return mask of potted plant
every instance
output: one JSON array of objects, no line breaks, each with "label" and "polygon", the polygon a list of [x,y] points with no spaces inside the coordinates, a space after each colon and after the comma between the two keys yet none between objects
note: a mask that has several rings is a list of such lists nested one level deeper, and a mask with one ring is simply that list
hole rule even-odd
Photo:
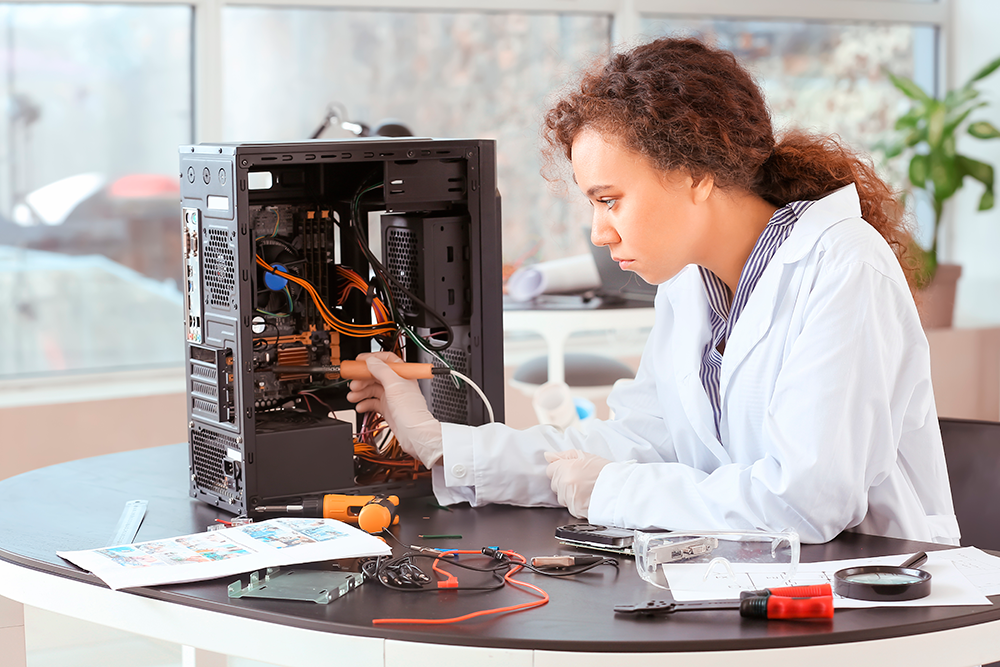
[{"label": "potted plant", "polygon": [[958,153],[955,138],[963,130],[977,139],[994,139],[1000,137],[1000,130],[986,120],[970,121],[969,116],[976,109],[987,106],[973,85],[1000,68],[1000,57],[978,71],[961,87],[948,92],[943,98],[935,98],[910,79],[885,71],[891,81],[910,101],[909,109],[895,123],[896,137],[884,148],[886,158],[890,159],[905,153],[909,156],[908,175],[912,188],[923,191],[929,199],[934,213],[932,242],[929,249],[917,247],[915,254],[922,259],[917,281],[921,293],[921,317],[926,327],[950,326],[954,304],[955,287],[962,269],[958,266],[939,266],[938,253],[940,230],[946,202],[963,186],[966,176],[980,183],[985,187],[979,203],[979,211],[990,210],[994,204],[994,170],[991,165]]}]

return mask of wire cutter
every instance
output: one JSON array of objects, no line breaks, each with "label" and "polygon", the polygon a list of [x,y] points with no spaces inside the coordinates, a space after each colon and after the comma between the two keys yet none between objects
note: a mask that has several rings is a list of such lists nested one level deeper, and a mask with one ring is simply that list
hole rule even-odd
[{"label": "wire cutter", "polygon": [[729,599],[680,602],[672,599],[666,600],[653,600],[637,605],[618,605],[613,608],[616,613],[650,616],[664,615],[680,611],[739,609],[741,617],[772,619],[805,619],[832,618],[834,611],[832,590],[830,584],[775,588],[742,592],[740,599]]}]

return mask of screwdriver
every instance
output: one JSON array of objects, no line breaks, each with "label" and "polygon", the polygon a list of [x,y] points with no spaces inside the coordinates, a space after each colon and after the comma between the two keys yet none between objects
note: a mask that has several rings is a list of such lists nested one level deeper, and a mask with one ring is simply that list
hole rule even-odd
[{"label": "screwdriver", "polygon": [[305,497],[300,504],[276,505],[265,505],[254,507],[256,513],[293,514],[308,517],[318,517],[334,519],[357,525],[368,533],[377,533],[398,523],[397,508],[400,500],[397,496],[334,494],[325,494],[320,497]]},{"label": "screwdriver", "polygon": [[[751,592],[749,597],[743,597],[737,600],[730,599],[681,602],[673,600],[654,600],[635,605],[619,605],[614,607],[614,612],[642,615],[660,615],[683,611],[737,609],[742,617],[764,619],[803,619],[832,618],[834,613],[833,597],[828,585],[812,587],[791,587],[784,589],[766,589],[758,594]],[[823,592],[819,595],[787,597],[776,592],[782,590],[798,591],[803,589],[818,589]]]},{"label": "screwdriver", "polygon": [[[366,363],[362,361],[352,360],[344,360],[338,365],[305,366],[277,365],[270,367],[273,372],[280,374],[335,374],[346,380],[363,379],[373,379]],[[396,374],[405,379],[429,379],[436,375],[450,375],[450,369],[444,366],[435,366],[429,363],[400,362],[387,364]]]}]

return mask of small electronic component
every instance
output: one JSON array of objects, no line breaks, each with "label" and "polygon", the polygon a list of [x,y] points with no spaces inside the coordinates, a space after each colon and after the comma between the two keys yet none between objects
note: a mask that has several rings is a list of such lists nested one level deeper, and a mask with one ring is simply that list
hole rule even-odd
[{"label": "small electronic component", "polygon": [[718,547],[718,540],[714,537],[698,537],[672,543],[666,543],[650,548],[648,552],[648,560],[651,565],[656,565],[682,561],[710,554]]}]

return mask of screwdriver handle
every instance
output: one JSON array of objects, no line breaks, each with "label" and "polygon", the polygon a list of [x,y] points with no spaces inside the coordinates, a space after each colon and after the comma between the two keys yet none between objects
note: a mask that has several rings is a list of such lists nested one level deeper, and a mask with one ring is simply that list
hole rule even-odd
[{"label": "screwdriver handle", "polygon": [[[432,371],[433,365],[429,363],[400,362],[387,364],[396,374],[405,379],[429,379],[433,377]],[[354,360],[343,360],[340,364],[340,374],[341,378],[350,380],[359,379],[369,380],[373,377],[369,371],[366,362]]]},{"label": "screwdriver handle", "polygon": [[807,597],[832,596],[832,586],[828,583],[823,584],[808,585],[770,588],[752,591],[743,591],[740,595],[741,599],[757,597],[779,596],[784,597]]},{"label": "screwdriver handle", "polygon": [[787,597],[775,595],[765,597],[748,598],[741,601],[740,612],[741,616],[749,618],[784,619],[803,619],[832,618],[834,614],[833,595],[816,597]]},{"label": "screwdriver handle", "polygon": [[359,525],[362,529],[372,533],[380,531],[399,522],[395,512],[400,500],[396,495],[385,496],[338,494],[324,494],[322,502],[323,506],[322,517]]}]

